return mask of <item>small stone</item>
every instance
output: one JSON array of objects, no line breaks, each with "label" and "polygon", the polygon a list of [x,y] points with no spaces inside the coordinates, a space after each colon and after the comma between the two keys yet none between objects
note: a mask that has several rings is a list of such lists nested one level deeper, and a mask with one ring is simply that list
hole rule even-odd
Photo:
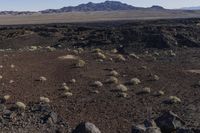
[{"label": "small stone", "polygon": [[171,111],[169,111],[164,113],[159,117],[155,120],[155,121],[157,125],[161,130],[163,132],[171,133],[172,132],[179,128],[183,127],[185,124],[185,122],[179,117],[174,113]]},{"label": "small stone", "polygon": [[72,132],[73,133],[101,133],[101,132],[93,123],[87,122],[83,122],[79,124]]}]

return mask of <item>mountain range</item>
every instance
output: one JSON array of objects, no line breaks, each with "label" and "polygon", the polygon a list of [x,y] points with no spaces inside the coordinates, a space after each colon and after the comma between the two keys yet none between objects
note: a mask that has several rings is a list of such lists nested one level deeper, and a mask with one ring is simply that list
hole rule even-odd
[{"label": "mountain range", "polygon": [[74,12],[80,12],[103,11],[112,11],[129,10],[138,10],[142,9],[147,10],[164,10],[164,8],[160,6],[155,6],[157,5],[148,8],[138,7],[133,6],[128,4],[117,1],[107,1],[100,3],[96,3],[90,2],[86,4],[81,4],[77,6],[71,6],[65,7],[58,9],[48,9],[37,12],[32,12],[26,11],[22,12],[12,11],[4,11],[0,12],[0,15],[26,15],[37,13],[45,14],[50,13],[57,13]]},{"label": "mountain range", "polygon": [[180,9],[187,10],[200,10],[200,6],[196,6],[194,7],[186,7]]},{"label": "mountain range", "polygon": [[[77,6],[71,6],[65,7],[58,9],[48,9],[37,12],[33,12],[25,11],[21,12],[13,11],[2,11],[1,10],[0,15],[28,15],[36,13],[44,14],[55,13],[75,12],[84,12],[101,11],[113,11],[130,10],[154,10],[158,11],[169,10],[159,6],[155,5],[151,7],[146,8],[142,7],[137,7],[124,3],[117,1],[107,1],[100,3],[96,3],[90,2],[86,4],[81,4]],[[186,8],[182,8],[179,10],[200,10],[200,7],[187,7]]]}]

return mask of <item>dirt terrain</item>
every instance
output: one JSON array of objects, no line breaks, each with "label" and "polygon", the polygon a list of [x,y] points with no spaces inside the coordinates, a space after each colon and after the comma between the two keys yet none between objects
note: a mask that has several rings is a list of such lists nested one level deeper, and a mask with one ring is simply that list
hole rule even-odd
[{"label": "dirt terrain", "polygon": [[[0,45],[1,49],[0,56],[0,75],[3,77],[0,80],[0,91],[1,97],[8,95],[12,96],[3,104],[11,111],[17,101],[21,101],[28,106],[23,114],[9,118],[9,124],[6,118],[2,117],[1,121],[5,119],[5,123],[0,122],[1,129],[5,132],[13,131],[20,132],[69,132],[78,124],[83,121],[88,121],[93,123],[100,129],[102,133],[130,133],[132,124],[142,123],[149,116],[155,118],[165,111],[170,110],[177,114],[186,122],[186,126],[200,128],[200,102],[199,98],[200,88],[198,84],[200,78],[199,69],[200,65],[199,34],[200,34],[199,19],[178,19],[176,20],[163,20],[141,21],[129,22],[131,21],[101,23],[77,24],[26,25],[10,26],[1,26],[0,31]],[[49,124],[41,126],[39,118],[52,111],[58,115],[58,119],[61,124]],[[34,108],[39,101],[41,96],[51,99],[49,105],[52,108],[45,107],[46,112],[33,113]],[[112,70],[116,71],[120,74],[115,76],[120,82],[111,84],[106,82],[109,77]],[[179,103],[168,104],[165,102],[171,95],[180,98],[181,102]],[[116,90],[117,84],[124,84],[128,89],[124,95]],[[67,90],[73,95],[63,96],[65,91],[61,88],[64,82],[71,89]],[[137,85],[131,85],[127,83],[133,78],[139,78],[141,83]],[[74,65],[81,59],[86,63],[83,67],[78,68]],[[145,94],[140,93],[144,87],[150,87],[151,91]],[[103,86],[99,87],[92,85],[96,81],[102,82]],[[165,94],[160,96],[154,95],[162,90]],[[42,75],[47,80],[37,81]],[[73,78],[77,81],[74,83],[70,82]],[[156,74],[158,78],[151,80]],[[105,58],[99,55],[99,53],[103,54]],[[6,114],[0,109],[1,114]],[[135,52],[136,56],[130,55]]]},{"label": "dirt terrain", "polygon": [[134,10],[114,11],[105,11],[85,12],[78,12],[58,13],[52,13],[46,14],[36,13],[29,15],[0,15],[0,25],[8,25],[29,24],[41,24],[60,23],[64,23],[85,22],[92,22],[109,21],[130,20],[144,20],[161,19],[165,19],[186,18],[195,18],[193,17],[199,18],[200,16],[200,11],[196,11],[172,10],[149,10],[144,9],[140,10]]}]

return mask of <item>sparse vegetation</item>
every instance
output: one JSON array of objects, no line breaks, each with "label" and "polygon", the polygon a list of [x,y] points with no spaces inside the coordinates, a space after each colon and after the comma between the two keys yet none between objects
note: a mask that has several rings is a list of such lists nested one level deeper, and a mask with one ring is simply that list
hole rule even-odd
[{"label": "sparse vegetation", "polygon": [[127,92],[128,90],[128,89],[125,85],[121,84],[120,84],[116,86],[115,91],[122,92]]},{"label": "sparse vegetation", "polygon": [[95,81],[92,85],[96,87],[102,87],[103,85],[103,83],[99,81]]},{"label": "sparse vegetation", "polygon": [[119,73],[117,71],[113,70],[114,71],[111,71],[109,75],[111,76],[115,76],[115,77],[119,76]]},{"label": "sparse vegetation", "polygon": [[137,54],[132,53],[131,52],[130,57],[137,59],[139,59],[139,56],[135,55]]},{"label": "sparse vegetation", "polygon": [[71,78],[70,83],[76,83],[76,79],[72,79]]},{"label": "sparse vegetation", "polygon": [[39,81],[43,82],[47,81],[47,78],[43,76],[42,75],[39,79]]},{"label": "sparse vegetation", "polygon": [[167,103],[171,103],[169,104],[177,103],[181,103],[181,99],[176,96],[171,96],[166,100],[164,101]]},{"label": "sparse vegetation", "polygon": [[142,90],[138,92],[141,94],[147,94],[151,93],[151,88],[149,87],[145,87],[141,89]]},{"label": "sparse vegetation", "polygon": [[17,108],[21,110],[25,110],[26,109],[26,105],[22,102],[16,102],[16,104]]},{"label": "sparse vegetation", "polygon": [[4,101],[8,101],[9,100],[11,96],[9,95],[4,95],[3,99]]},{"label": "sparse vegetation", "polygon": [[123,55],[119,54],[116,56],[117,61],[126,61],[125,57]]},{"label": "sparse vegetation", "polygon": [[119,92],[121,93],[118,93],[119,98],[120,97],[127,98],[128,94],[124,92]]},{"label": "sparse vegetation", "polygon": [[97,55],[98,58],[101,59],[106,59],[106,58],[105,54],[104,54],[100,52],[98,52]]},{"label": "sparse vegetation", "polygon": [[63,96],[66,97],[70,97],[74,95],[70,92],[65,92]]},{"label": "sparse vegetation", "polygon": [[136,85],[140,84],[142,82],[137,78],[132,78],[129,83],[129,84]]},{"label": "sparse vegetation", "polygon": [[50,103],[50,99],[46,97],[42,97],[44,96],[40,97],[40,102],[45,103]]},{"label": "sparse vegetation", "polygon": [[86,62],[85,61],[80,59],[80,60],[77,61],[75,65],[77,68],[81,68],[85,66]]},{"label": "sparse vegetation", "polygon": [[117,78],[113,76],[109,77],[106,81],[106,83],[108,83],[113,84],[111,83],[117,84],[119,82]]}]

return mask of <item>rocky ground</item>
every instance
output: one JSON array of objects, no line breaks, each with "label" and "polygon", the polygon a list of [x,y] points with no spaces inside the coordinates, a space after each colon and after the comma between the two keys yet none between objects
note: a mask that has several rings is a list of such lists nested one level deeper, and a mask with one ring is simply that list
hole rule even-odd
[{"label": "rocky ground", "polygon": [[[141,124],[147,119],[156,119],[167,111],[171,111],[178,115],[184,122],[184,127],[196,128],[200,128],[200,111],[199,107],[200,79],[200,53],[198,45],[192,46],[188,43],[187,47],[171,45],[167,48],[150,48],[146,45],[142,50],[136,50],[136,47],[127,51],[127,47],[115,45],[101,45],[78,47],[75,37],[74,40],[74,45],[63,43],[59,45],[46,45],[57,37],[47,41],[43,38],[39,40],[33,37],[33,43],[30,39],[30,33],[25,34],[19,36],[21,27],[18,27],[16,32],[16,27],[13,29],[2,29],[0,32],[6,34],[1,34],[1,41],[0,45],[2,49],[0,53],[0,94],[1,99],[0,110],[0,125],[2,132],[71,132],[80,122],[90,122],[95,124],[102,133],[130,133],[133,125]],[[84,34],[79,28],[79,34]],[[41,45],[43,39],[45,43]],[[24,29],[29,27],[25,25]],[[35,36],[36,32],[31,34]],[[190,25],[185,23],[185,26]],[[181,46],[181,43],[176,44]]]}]

